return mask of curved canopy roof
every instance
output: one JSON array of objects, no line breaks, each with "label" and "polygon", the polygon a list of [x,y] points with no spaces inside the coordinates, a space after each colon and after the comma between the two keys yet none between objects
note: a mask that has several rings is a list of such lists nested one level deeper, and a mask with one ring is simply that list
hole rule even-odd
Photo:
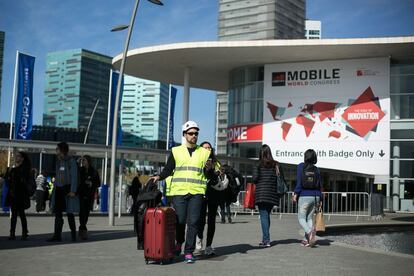
[{"label": "curved canopy roof", "polygon": [[[125,74],[142,78],[179,85],[183,85],[184,79],[184,68],[189,67],[191,71],[190,76],[190,86],[210,90],[227,91],[229,82],[229,72],[235,68],[252,65],[262,65],[266,64],[329,60],[338,59],[351,59],[390,56],[393,60],[398,61],[405,59],[414,59],[414,36],[403,37],[340,39],[302,40],[265,40],[243,41],[221,41],[178,43],[132,49],[128,52],[125,70]],[[113,66],[119,69],[122,58],[122,54],[113,58]]]}]

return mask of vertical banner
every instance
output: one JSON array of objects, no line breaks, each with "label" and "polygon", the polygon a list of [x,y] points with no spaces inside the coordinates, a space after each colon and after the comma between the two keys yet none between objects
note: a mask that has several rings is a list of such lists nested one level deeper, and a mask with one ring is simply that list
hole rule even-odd
[{"label": "vertical banner", "polygon": [[174,120],[175,104],[177,92],[176,88],[172,86],[170,86],[169,109],[168,120],[168,133],[167,138],[168,136],[167,143],[167,150],[171,149],[174,145]]},{"label": "vertical banner", "polygon": [[20,53],[18,55],[18,74],[16,106],[14,139],[30,140],[32,133],[33,109],[33,77],[35,57]]},{"label": "vertical banner", "polygon": [[[110,108],[109,113],[110,111],[109,122],[109,144],[112,144],[112,133],[114,114],[117,85],[119,77],[119,73],[111,70],[112,74],[111,92],[110,103]],[[121,122],[121,116],[118,116],[117,139],[117,145],[121,145],[123,136]],[[120,92],[119,110],[119,115],[121,112],[121,108],[122,98],[123,92],[124,80],[122,80]]]}]

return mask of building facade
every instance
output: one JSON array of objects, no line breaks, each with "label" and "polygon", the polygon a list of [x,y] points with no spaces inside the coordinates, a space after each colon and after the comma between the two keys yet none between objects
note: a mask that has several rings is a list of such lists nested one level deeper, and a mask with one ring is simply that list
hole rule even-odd
[{"label": "building facade", "polygon": [[48,53],[46,63],[46,79],[44,103],[43,125],[48,126],[71,128],[86,130],[94,108],[98,101],[98,105],[92,120],[91,126],[88,135],[87,143],[104,144],[106,141],[106,134],[109,82],[110,76],[111,62],[112,58],[101,54],[82,49],[75,49],[63,51]]},{"label": "building facade", "polygon": [[167,135],[167,127],[169,95],[169,85],[163,83],[151,81],[129,76],[125,76],[124,81],[124,88],[121,109],[121,122],[123,134],[123,138],[122,145],[127,146],[145,148],[159,148],[166,143]]},{"label": "building facade", "polygon": [[321,21],[311,20],[306,20],[305,23],[305,35],[306,39],[321,39],[322,35],[321,25]]},{"label": "building facade", "polygon": [[[396,210],[407,211],[414,211],[414,100],[414,60],[406,60],[395,62],[391,59],[389,80],[390,84],[390,100],[391,104],[390,135],[389,145],[383,149],[390,150],[390,171],[380,175],[375,175],[371,181],[373,185],[366,185],[365,178],[360,174],[353,172],[331,172],[322,170],[322,174],[326,174],[327,187],[334,191],[362,191],[379,192],[390,198],[392,194],[398,195],[399,201],[392,207]],[[264,104],[263,94],[264,90],[264,66],[236,68],[230,74],[229,103],[229,114],[228,123],[230,132],[236,132],[241,126],[245,127],[246,133],[255,132],[254,126],[263,124]],[[233,142],[226,141],[229,145],[228,154],[234,157],[245,157],[254,158],[258,156],[263,141]]]},{"label": "building facade", "polygon": [[[127,73],[135,76],[148,77],[149,71],[152,78],[179,84],[183,83],[183,77],[186,73],[179,61],[186,60],[190,68],[203,68],[192,72],[189,82],[194,87],[217,91],[229,91],[227,142],[229,149],[228,154],[233,157],[256,158],[263,143],[271,147],[273,156],[284,165],[286,179],[292,188],[296,182],[296,165],[303,160],[303,153],[310,148],[317,150],[318,162],[322,175],[322,181],[326,191],[339,192],[358,192],[365,195],[374,192],[382,193],[391,201],[384,205],[392,210],[414,211],[414,114],[413,110],[414,64],[414,36],[393,37],[332,39],[244,41],[239,43],[225,41],[197,42],[185,44],[169,44],[132,52],[129,58],[133,64]],[[252,166],[239,169],[249,175]],[[121,58],[115,58],[114,67],[119,66]],[[226,57],[218,64],[217,57]],[[167,63],[173,65],[164,71]]]},{"label": "building facade", "polygon": [[[219,0],[218,40],[260,40],[283,39],[303,39],[305,36],[305,24],[306,4],[306,0],[263,0],[257,1],[241,0]],[[217,154],[228,154],[232,155],[232,151],[239,149],[228,149],[226,138],[227,128],[236,115],[231,112],[238,112],[238,109],[234,109],[234,105],[241,104],[233,101],[239,99],[229,98],[229,93],[218,92],[216,102],[216,133],[217,137],[216,144]]]},{"label": "building facade", "polygon": [[299,39],[304,38],[304,29],[306,2],[305,0],[260,0],[256,1],[244,0],[219,0],[219,40],[253,40],[276,39]]}]

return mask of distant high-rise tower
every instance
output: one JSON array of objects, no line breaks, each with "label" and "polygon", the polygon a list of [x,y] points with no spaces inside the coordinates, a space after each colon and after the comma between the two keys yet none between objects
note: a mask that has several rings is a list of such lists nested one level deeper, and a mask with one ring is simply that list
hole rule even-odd
[{"label": "distant high-rise tower", "polygon": [[[259,40],[282,39],[305,39],[305,20],[306,0],[259,0],[255,1],[249,0],[219,0],[218,37],[219,40]],[[217,92],[216,107],[216,146],[218,154],[227,154],[227,131],[229,116],[233,116],[236,108],[228,108],[229,105],[242,105],[242,103],[229,103],[229,93],[225,92]],[[256,101],[258,96],[245,91],[243,100],[246,104],[252,100]],[[260,69],[258,75],[260,75]]]},{"label": "distant high-rise tower", "polygon": [[99,103],[93,118],[88,137],[87,143],[93,143],[102,144],[106,142],[106,136],[108,97],[110,71],[112,64],[112,58],[101,54],[82,49],[76,49],[63,51],[48,53],[46,63],[46,80],[44,104],[43,125],[48,126],[65,127],[82,129],[86,130],[95,105],[99,98]]},{"label": "distant high-rise tower", "polygon": [[305,23],[305,37],[308,39],[321,39],[321,21],[310,20],[306,20]]},{"label": "distant high-rise tower", "polygon": [[1,31],[0,32],[0,98],[1,100],[1,95],[2,81],[3,63],[4,49],[5,37],[5,33]]},{"label": "distant high-rise tower", "polygon": [[169,85],[162,83],[138,78],[130,76],[125,76],[124,81],[124,89],[121,107],[121,122],[123,134],[123,139],[122,144],[126,146],[149,148],[161,148],[165,149],[165,143],[167,136],[167,123],[168,113],[169,91]]},{"label": "distant high-rise tower", "polygon": [[254,40],[277,39],[299,39],[304,38],[306,0],[262,0],[258,1],[246,0],[219,0],[219,40]]}]

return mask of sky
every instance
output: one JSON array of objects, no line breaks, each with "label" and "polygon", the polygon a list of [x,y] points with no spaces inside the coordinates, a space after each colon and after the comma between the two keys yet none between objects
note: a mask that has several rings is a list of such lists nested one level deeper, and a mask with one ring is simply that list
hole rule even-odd
[{"label": "sky", "polygon": [[[6,32],[0,112],[0,122],[9,122],[12,96],[15,60],[17,50],[36,56],[34,83],[34,124],[42,124],[43,98],[45,83],[46,53],[56,51],[81,48],[111,56],[122,53],[126,32],[111,33],[109,30],[114,26],[121,24],[128,24],[135,1],[131,0],[71,0],[67,1],[49,0],[0,0],[0,30]],[[398,36],[414,35],[414,0],[307,0],[306,16],[309,19],[322,21],[322,38],[352,38]],[[212,41],[217,39],[218,0],[163,0],[164,6],[160,7],[143,0],[140,4],[130,44],[130,49],[146,46],[193,41]],[[199,141],[209,140],[214,143],[215,115],[215,92],[191,88],[190,105],[190,119],[199,123],[201,129]],[[182,88],[178,87],[177,103],[175,117],[175,140],[180,141],[182,117]]]}]

